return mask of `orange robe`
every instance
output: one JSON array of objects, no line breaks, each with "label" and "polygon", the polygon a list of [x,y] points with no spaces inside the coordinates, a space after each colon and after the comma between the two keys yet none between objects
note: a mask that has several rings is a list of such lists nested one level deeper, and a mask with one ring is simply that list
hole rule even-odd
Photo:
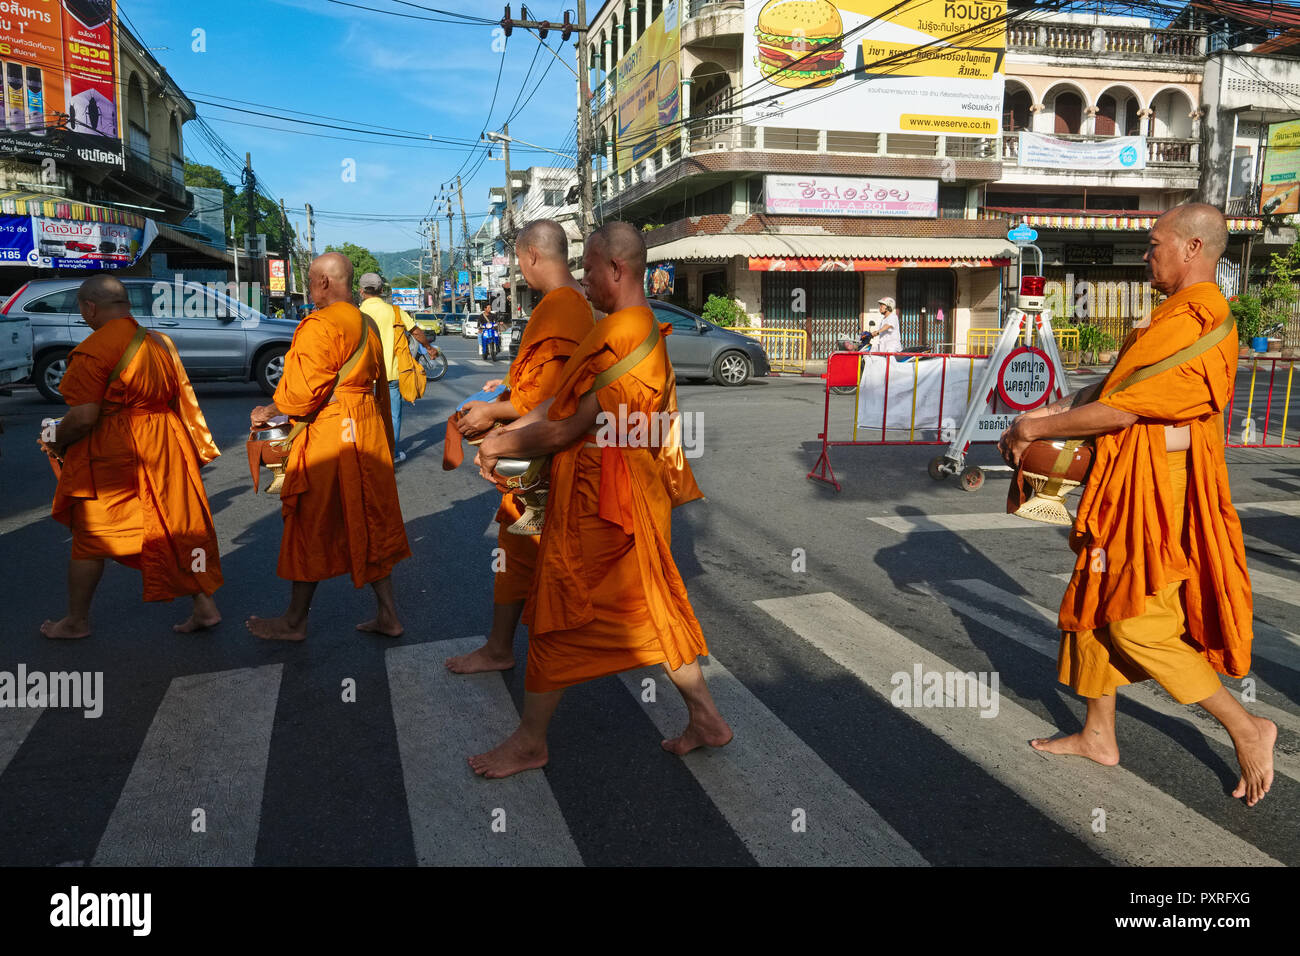
[{"label": "orange robe", "polygon": [[200,410],[190,383],[169,339],[157,332],[146,337],[133,359],[110,385],[108,379],[139,326],[130,316],[108,321],[73,350],[60,390],[68,406],[100,403],[100,417],[90,434],[68,448],[53,503],[53,517],[73,530],[73,559],[110,557],[142,571],[144,601],[160,601],[197,593],[213,594],[223,582],[216,536],[199,468],[220,454]]},{"label": "orange robe", "polygon": [[[294,442],[288,458],[281,493],[284,526],[277,573],[282,578],[297,581],[319,581],[349,572],[356,588],[387,576],[397,562],[411,556],[401,514],[392,460],[393,443],[385,362],[377,330],[354,305],[338,302],[312,312],[298,325],[273,402],[280,411],[297,420],[317,412],[315,419]],[[336,376],[356,349],[365,328],[367,348],[356,365],[335,391]]]},{"label": "orange robe", "polygon": [[[589,436],[553,456],[549,496],[536,573],[524,614],[530,630],[525,688],[533,692],[545,692],[637,667],[662,663],[674,670],[708,651],[670,550],[672,507],[701,496],[680,447],[595,447]],[[620,310],[599,321],[567,364],[548,416],[555,421],[572,415],[599,373],[636,349],[648,336],[655,319],[647,307]],[[610,414],[675,412],[674,373],[662,338],[644,361],[596,393],[602,410]]]},{"label": "orange robe", "polygon": [[[1150,598],[1183,581],[1186,635],[1216,672],[1241,678],[1249,671],[1252,634],[1252,602],[1240,522],[1231,502],[1221,415],[1231,396],[1236,373],[1238,344],[1231,334],[1218,345],[1194,359],[1100,400],[1107,405],[1139,416],[1130,428],[1097,437],[1094,461],[1071,536],[1071,546],[1079,555],[1060,610],[1062,680],[1077,688],[1096,680],[1097,656],[1093,629],[1145,615]],[[1211,331],[1230,311],[1216,284],[1204,281],[1170,296],[1154,313],[1148,327],[1132,331],[1102,389],[1118,383],[1134,371],[1165,359]],[[1178,515],[1165,445],[1164,426],[1190,426],[1189,483],[1184,501],[1185,532],[1178,534]]]},{"label": "orange robe", "polygon": [[[533,310],[508,373],[509,401],[522,417],[554,394],[566,362],[594,326],[591,308],[582,294],[570,287],[563,286],[546,294]],[[506,529],[522,516],[523,510],[515,494],[505,493],[496,516],[499,523],[498,544],[505,554],[504,570],[494,576],[494,603],[501,604],[524,602],[527,598],[535,570],[540,537],[510,534]]]}]

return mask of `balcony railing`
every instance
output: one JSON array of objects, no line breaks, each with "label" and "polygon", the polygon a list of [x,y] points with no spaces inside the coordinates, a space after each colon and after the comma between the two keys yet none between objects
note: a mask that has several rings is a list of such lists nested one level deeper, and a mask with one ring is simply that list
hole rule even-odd
[{"label": "balcony railing", "polygon": [[1203,59],[1207,48],[1207,38],[1204,32],[1154,28],[1091,26],[1080,24],[1060,24],[1019,21],[1008,25],[1007,46],[1012,50],[1061,54],[1075,53],[1119,57]]},{"label": "balcony railing", "polygon": [[[1161,138],[1147,138],[1147,167],[1167,167],[1172,166],[1195,167],[1199,164],[1200,141],[1193,139]],[[1018,163],[1019,133],[1009,133],[1003,135],[1002,158],[1005,163]],[[1102,142],[1112,137],[1089,135],[1052,134],[1054,138],[1077,142]]]}]

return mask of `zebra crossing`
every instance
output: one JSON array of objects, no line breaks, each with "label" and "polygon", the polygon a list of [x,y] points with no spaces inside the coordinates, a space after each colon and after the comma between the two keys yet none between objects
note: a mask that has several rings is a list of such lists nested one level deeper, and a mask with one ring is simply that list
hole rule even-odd
[{"label": "zebra crossing", "polygon": [[[1237,815],[1188,798],[1190,787],[1123,764],[1114,768],[1039,754],[1026,741],[1057,732],[1055,719],[1034,699],[1004,683],[992,716],[954,699],[947,689],[939,702],[899,704],[894,695],[912,675],[970,673],[971,652],[985,654],[989,672],[1030,667],[1063,703],[1074,698],[1054,686],[1055,614],[1041,603],[1060,590],[1060,574],[1026,571],[1019,594],[976,579],[932,580],[909,585],[915,596],[951,612],[954,635],[971,624],[997,636],[957,655],[889,625],[836,592],[820,591],[752,601],[770,640],[801,643],[847,674],[867,699],[892,703],[913,731],[992,779],[1006,796],[1102,862],[1126,865],[1279,865],[1300,863],[1293,833],[1263,838]],[[470,773],[464,757],[492,747],[515,727],[520,713],[502,673],[452,676],[442,660],[481,645],[480,637],[388,647],[383,660],[414,858],[420,865],[509,866],[582,866],[584,816],[558,798],[548,770],[487,782]],[[250,865],[258,862],[258,842],[284,665],[269,665],[176,677],[163,695],[89,862],[93,865]],[[704,665],[712,693],[737,733],[728,747],[691,753],[680,761],[695,787],[692,805],[671,808],[683,814],[716,813],[758,865],[930,865],[897,807],[877,806],[846,779],[844,764],[790,726],[717,655]],[[1288,745],[1279,749],[1273,799],[1300,780],[1300,721],[1294,689],[1300,676],[1300,638],[1267,621],[1258,622],[1256,655],[1285,677],[1289,691],[1261,677],[1250,710],[1275,721]],[[628,761],[649,761],[659,737],[680,732],[686,710],[660,669],[621,674],[616,681],[645,719],[640,734],[625,726],[590,730],[629,736]],[[1231,762],[1232,742],[1218,724],[1147,683],[1123,691],[1122,720],[1191,728]],[[0,710],[0,790],[10,763],[42,717],[40,710]],[[1290,607],[1300,606],[1300,589],[1282,575],[1259,571],[1259,592]],[[1207,767],[1196,787],[1225,806],[1236,804],[1214,791],[1213,772]],[[655,802],[652,794],[608,794],[609,799]],[[959,822],[938,819],[934,823],[962,839]],[[1054,862],[1046,835],[1040,862]],[[959,792],[964,782],[956,775],[947,785]]]}]

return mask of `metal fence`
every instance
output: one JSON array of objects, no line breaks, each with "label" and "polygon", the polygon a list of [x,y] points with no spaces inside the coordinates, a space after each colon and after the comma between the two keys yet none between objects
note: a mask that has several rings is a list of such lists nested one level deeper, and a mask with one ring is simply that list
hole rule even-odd
[{"label": "metal fence", "polygon": [[1233,395],[1225,412],[1226,446],[1236,448],[1300,448],[1300,435],[1290,420],[1292,410],[1300,414],[1300,408],[1293,408],[1293,397],[1300,405],[1300,395],[1293,391],[1296,359],[1254,358],[1249,361],[1249,377],[1244,375],[1246,363],[1239,363]]},{"label": "metal fence", "polygon": [[733,331],[756,338],[763,347],[768,357],[772,370],[784,372],[803,373],[808,359],[808,335],[804,329],[766,328],[734,328]]},{"label": "metal fence", "polygon": [[[1068,368],[1076,368],[1081,362],[1080,337],[1078,327],[1053,328],[1053,333],[1063,365]],[[969,354],[983,356],[991,355],[1003,329],[968,329],[964,352]],[[1017,339],[1018,343],[1023,344],[1023,332]]]}]

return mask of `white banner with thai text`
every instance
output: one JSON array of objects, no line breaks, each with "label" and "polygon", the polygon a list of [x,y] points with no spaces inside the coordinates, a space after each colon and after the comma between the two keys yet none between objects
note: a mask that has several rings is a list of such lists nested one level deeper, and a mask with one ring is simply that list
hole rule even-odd
[{"label": "white banner with thai text", "polygon": [[1126,136],[1094,141],[1065,140],[1043,134],[1020,132],[1019,137],[1018,166],[1035,167],[1095,171],[1120,170],[1141,170],[1146,168],[1147,147],[1144,136]]}]

